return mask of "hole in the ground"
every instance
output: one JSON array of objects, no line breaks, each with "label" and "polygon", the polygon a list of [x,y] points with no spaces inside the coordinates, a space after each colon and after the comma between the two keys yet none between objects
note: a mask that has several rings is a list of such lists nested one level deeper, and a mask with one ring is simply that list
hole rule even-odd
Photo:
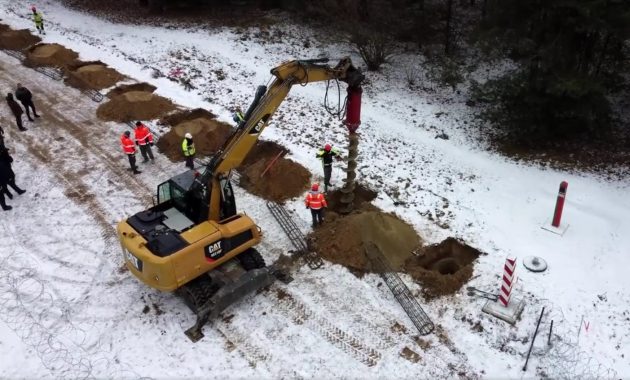
[{"label": "hole in the ground", "polygon": [[460,268],[460,267],[456,260],[452,258],[447,258],[437,261],[432,267],[432,269],[435,270],[441,274],[445,275],[452,274],[456,273]]},{"label": "hole in the ground", "polygon": [[460,289],[462,285],[468,281],[472,275],[473,263],[482,253],[478,250],[454,238],[448,238],[438,244],[425,247],[419,250],[419,255],[409,258],[405,264],[405,269],[412,277],[423,285],[423,290],[427,296],[437,296],[446,294],[450,294]]},{"label": "hole in the ground", "polygon": [[[371,190],[362,184],[357,183],[355,188],[354,195],[353,205],[355,209],[361,208],[376,198],[377,192]],[[340,213],[345,206],[341,201],[342,196],[345,195],[341,192],[341,188],[333,191],[329,191],[326,197],[328,205],[328,210],[332,211],[336,213]]]}]

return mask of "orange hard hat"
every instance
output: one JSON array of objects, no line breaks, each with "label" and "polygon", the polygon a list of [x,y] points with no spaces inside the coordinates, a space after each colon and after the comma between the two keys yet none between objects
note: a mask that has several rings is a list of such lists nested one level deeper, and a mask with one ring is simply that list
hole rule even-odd
[{"label": "orange hard hat", "polygon": [[318,191],[319,187],[319,184],[317,183],[313,183],[315,184],[312,184],[311,190],[314,191]]}]

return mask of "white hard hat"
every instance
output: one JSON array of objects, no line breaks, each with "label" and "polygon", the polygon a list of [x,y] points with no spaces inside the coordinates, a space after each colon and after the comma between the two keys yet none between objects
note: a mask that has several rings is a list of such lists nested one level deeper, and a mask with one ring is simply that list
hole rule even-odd
[{"label": "white hard hat", "polygon": [[186,133],[185,136],[185,138],[190,139],[192,139],[192,137],[191,133]]}]

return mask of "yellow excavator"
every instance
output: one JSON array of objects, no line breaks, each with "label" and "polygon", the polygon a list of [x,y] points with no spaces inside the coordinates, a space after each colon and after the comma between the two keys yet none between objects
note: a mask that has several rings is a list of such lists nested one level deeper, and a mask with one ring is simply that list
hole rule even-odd
[{"label": "yellow excavator", "polygon": [[230,179],[234,169],[240,165],[254,146],[273,114],[283,101],[294,84],[305,85],[312,82],[338,80],[348,84],[346,124],[352,133],[359,123],[361,86],[364,76],[352,63],[349,58],[344,58],[334,67],[327,66],[327,59],[289,61],[271,70],[274,79],[270,86],[259,86],[254,99],[232,134],[201,171],[190,170],[175,176],[158,186],[155,205],[120,222],[117,229],[127,267],[133,275],[150,287],[163,291],[177,291],[191,310],[197,315],[197,323],[185,332],[193,342],[203,338],[202,327],[207,321],[216,318],[220,312],[247,294],[270,284],[277,278],[282,279],[282,273],[271,267],[267,267],[260,253],[254,247],[261,241],[262,231],[250,217],[237,211]]}]

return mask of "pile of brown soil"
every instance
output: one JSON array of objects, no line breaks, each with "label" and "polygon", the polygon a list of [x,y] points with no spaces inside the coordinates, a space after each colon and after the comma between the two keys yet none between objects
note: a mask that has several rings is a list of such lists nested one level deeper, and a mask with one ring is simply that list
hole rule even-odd
[{"label": "pile of brown soil", "polygon": [[175,105],[169,100],[145,91],[128,91],[116,96],[112,97],[110,101],[101,105],[97,110],[97,115],[101,120],[110,121],[125,122],[139,120],[150,120],[158,118],[175,109]]},{"label": "pile of brown soil", "polygon": [[78,53],[77,53],[58,44],[38,44],[29,49],[25,63],[28,66],[49,66],[67,68],[77,64]]},{"label": "pile of brown soil", "polygon": [[19,50],[23,50],[31,46],[40,42],[41,38],[31,34],[29,30],[13,30],[7,26],[0,24],[0,49]]},{"label": "pile of brown soil", "polygon": [[150,84],[144,82],[140,83],[135,83],[126,85],[122,85],[118,86],[107,93],[107,97],[112,98],[116,97],[123,94],[127,92],[136,91],[148,92],[153,93],[157,88]]},{"label": "pile of brown soil", "polygon": [[160,124],[174,126],[187,121],[199,118],[206,118],[204,119],[212,120],[216,118],[216,115],[207,110],[200,108],[191,109],[169,114],[165,116],[160,120]]},{"label": "pile of brown soil", "polygon": [[69,76],[66,82],[74,87],[85,88],[89,88],[99,90],[111,87],[125,78],[124,76],[113,69],[108,67],[100,61],[95,62],[84,62],[77,66],[71,68],[69,72]]},{"label": "pile of brown soil", "polygon": [[290,152],[286,148],[272,141],[258,140],[256,144],[245,158],[242,164],[242,168],[238,170],[240,171],[244,170],[248,166],[253,164],[261,160],[267,160],[272,159],[284,152]]},{"label": "pile of brown soil", "polygon": [[314,250],[323,258],[329,261],[346,266],[358,275],[374,271],[365,253],[366,243],[372,242],[379,248],[394,270],[400,270],[404,263],[421,244],[421,240],[414,229],[394,215],[376,211],[365,211],[351,214],[347,216],[326,221],[322,226],[309,235],[309,242]]},{"label": "pile of brown soil", "polygon": [[159,140],[157,145],[160,151],[173,161],[180,161],[184,159],[181,149],[182,142],[186,133],[192,133],[197,155],[212,155],[220,148],[228,137],[232,132],[230,125],[225,123],[220,122],[215,119],[208,117],[208,115],[202,116],[198,112],[189,116],[201,116],[188,120],[185,119],[172,127],[170,131],[163,135]]},{"label": "pile of brown soil", "polygon": [[[299,164],[283,157],[279,158],[274,162],[274,158],[261,159],[255,163],[248,166],[241,171],[240,184],[246,190],[265,199],[280,202],[302,195],[308,189],[310,180],[310,172],[305,168]],[[266,168],[273,162],[273,163],[268,169]]]},{"label": "pile of brown soil", "polygon": [[425,295],[431,297],[454,293],[462,287],[472,277],[474,260],[478,258],[482,253],[476,249],[465,244],[454,238],[448,238],[441,243],[423,248],[417,252],[417,256],[410,257],[404,264],[404,270],[417,281],[422,284]]}]

